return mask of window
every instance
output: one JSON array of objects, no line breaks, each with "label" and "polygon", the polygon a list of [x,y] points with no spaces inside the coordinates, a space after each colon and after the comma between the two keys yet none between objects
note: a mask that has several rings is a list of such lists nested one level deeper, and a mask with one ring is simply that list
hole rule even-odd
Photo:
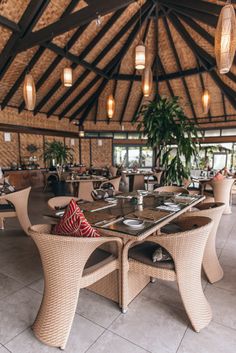
[{"label": "window", "polygon": [[127,148],[122,146],[115,146],[114,149],[114,153],[113,157],[114,165],[120,165],[127,166]]},{"label": "window", "polygon": [[99,137],[113,138],[113,133],[111,132],[106,132],[102,133],[99,133]]},{"label": "window", "polygon": [[235,136],[236,134],[236,129],[235,128],[233,129],[222,129],[222,136]]},{"label": "window", "polygon": [[128,133],[128,139],[140,139],[141,138],[141,134],[139,133]]},{"label": "window", "polygon": [[114,133],[114,139],[126,139],[127,138],[127,134],[125,133]]},{"label": "window", "polygon": [[220,130],[206,130],[205,133],[205,137],[209,137],[220,136]]},{"label": "window", "polygon": [[114,146],[113,155],[113,161],[114,165],[121,165],[121,163],[124,167],[133,168],[135,165],[139,168],[151,168],[153,165],[153,150],[145,146]]},{"label": "window", "polygon": [[95,133],[91,132],[87,132],[86,134],[85,132],[85,137],[98,137],[98,133],[93,132]]}]

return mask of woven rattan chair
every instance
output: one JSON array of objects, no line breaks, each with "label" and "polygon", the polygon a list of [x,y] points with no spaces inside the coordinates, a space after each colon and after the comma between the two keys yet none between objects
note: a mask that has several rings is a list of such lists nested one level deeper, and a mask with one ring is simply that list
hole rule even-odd
[{"label": "woven rattan chair", "polygon": [[161,192],[169,192],[180,193],[189,194],[189,192],[186,188],[177,186],[161,186],[163,187],[159,187],[154,190],[154,191]]},{"label": "woven rattan chair", "polygon": [[[43,299],[40,308],[33,326],[33,330],[37,338],[41,341],[50,346],[65,348],[70,332],[74,317],[79,295],[80,289],[87,287],[116,270],[120,268],[120,255],[122,243],[121,239],[113,237],[83,238],[75,237],[69,237],[50,234],[51,229],[51,225],[36,225],[30,228],[30,234],[37,246],[41,257],[44,274],[45,285]],[[115,242],[117,246],[117,256],[97,248],[102,245]],[[112,283],[109,285],[108,292]]]},{"label": "woven rattan chair", "polygon": [[94,186],[93,181],[84,181],[83,179],[83,181],[79,183],[78,199],[79,199],[87,201],[93,201],[92,195],[91,194],[94,188]]},{"label": "woven rattan chair", "polygon": [[203,268],[207,278],[210,283],[214,283],[222,279],[223,275],[223,270],[219,262],[218,257],[216,251],[216,235],[220,220],[223,213],[225,207],[225,203],[215,202],[209,202],[207,203],[203,203],[199,205],[195,206],[198,210],[193,209],[195,211],[185,213],[185,216],[191,217],[200,216],[207,217],[211,218],[213,222],[213,226],[210,232],[205,249],[204,253],[203,262]]},{"label": "woven rattan chair", "polygon": [[132,191],[143,190],[145,189],[144,175],[142,174],[137,174],[133,175],[133,178]]},{"label": "woven rattan chair", "polygon": [[76,201],[80,200],[79,199],[75,197],[65,196],[60,196],[58,197],[54,197],[48,200],[48,205],[50,209],[54,210],[66,208],[66,207],[70,202],[73,198]]},{"label": "woven rattan chair", "polygon": [[154,180],[149,180],[148,178],[145,182],[148,186],[151,185],[154,187],[156,185],[160,185],[161,181],[161,177],[163,173],[163,171],[158,171],[160,172],[154,172],[153,174]]},{"label": "woven rattan chair", "polygon": [[231,178],[224,178],[224,179],[216,181],[212,180],[212,181],[208,183],[210,184],[213,190],[213,193],[215,202],[222,202],[225,204],[225,208],[223,214],[231,214],[230,200],[231,198],[231,190],[234,183],[235,179]]},{"label": "woven rattan chair", "polygon": [[[174,222],[183,228],[181,232],[170,234],[162,234],[149,237],[145,242],[130,249],[127,243],[123,252],[123,271],[122,290],[122,311],[126,312],[129,301],[133,294],[128,291],[133,291],[133,286],[128,287],[129,278],[132,273],[140,274],[169,281],[177,281],[180,293],[185,309],[195,331],[199,332],[203,328],[211,321],[212,315],[211,309],[207,301],[202,288],[201,279],[201,270],[204,251],[208,236],[212,226],[212,219],[205,217],[187,217]],[[166,263],[161,262],[157,263],[152,262],[152,251],[150,258],[145,255],[140,258],[140,252],[143,248],[147,255],[147,245],[154,246],[158,244],[165,248],[169,253],[173,260]]]},{"label": "woven rattan chair", "polygon": [[116,177],[117,175],[118,168],[114,167],[115,166],[110,166],[109,169],[109,173],[111,177]]},{"label": "woven rattan chair", "polygon": [[105,187],[107,183],[108,185],[111,184],[116,192],[119,191],[120,184],[121,178],[121,176],[120,176],[112,179],[111,179],[108,181],[103,182],[100,186],[100,188],[104,188],[104,185]]},{"label": "woven rattan chair", "polygon": [[11,203],[14,207],[12,211],[6,212],[0,212],[0,216],[2,229],[4,229],[4,219],[10,217],[17,217],[20,224],[25,233],[28,235],[28,230],[31,225],[28,214],[28,203],[29,195],[31,188],[32,187],[28,187],[28,188],[18,191],[4,195],[0,196],[0,200],[6,201]]}]

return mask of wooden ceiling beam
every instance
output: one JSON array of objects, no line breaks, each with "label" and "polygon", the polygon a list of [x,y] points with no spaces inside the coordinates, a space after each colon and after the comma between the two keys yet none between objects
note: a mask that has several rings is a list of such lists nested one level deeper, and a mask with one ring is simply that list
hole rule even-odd
[{"label": "wooden ceiling beam", "polygon": [[[140,15],[140,11],[138,10],[130,19],[112,39],[100,53],[97,57],[93,62],[93,65],[97,65],[100,61],[104,59],[104,58],[117,43],[132,27],[139,19]],[[67,96],[66,95],[66,94],[69,96],[77,87],[87,76],[89,72],[85,71],[77,80],[73,85],[68,91],[68,92],[62,96],[59,100],[57,106],[61,105],[64,101]],[[81,98],[81,93],[79,93],[67,106],[59,115],[60,118],[63,118],[68,112],[71,109],[78,103]],[[146,2],[142,7],[141,11],[144,15],[149,8],[150,7],[149,2]],[[48,114],[50,114],[55,110],[50,110]]]},{"label": "wooden ceiling beam", "polygon": [[12,52],[18,43],[21,37],[24,37],[27,33],[31,32],[32,29],[37,22],[40,17],[45,9],[48,5],[50,1],[41,0],[37,1],[31,0],[25,11],[22,16],[18,24],[19,28],[20,28],[20,32],[14,32],[10,37],[7,43],[3,49],[0,56],[0,80],[1,80],[11,64],[14,59],[14,55],[12,55]]},{"label": "wooden ceiling beam", "polygon": [[[161,81],[161,76],[163,77],[167,76],[164,66],[161,60],[159,54],[158,57],[158,64],[160,67],[163,74],[164,75],[159,75],[158,80],[160,83]],[[167,79],[165,80],[170,94],[173,99],[174,96],[174,92],[171,85],[169,81],[169,79]]]},{"label": "wooden ceiling beam", "polygon": [[[198,46],[182,24],[176,16],[171,13],[169,17],[172,23],[181,36],[189,46],[193,53],[196,57],[205,67],[208,66],[209,68],[215,66],[215,59],[210,55],[203,49]],[[235,91],[225,84],[217,74],[216,71],[211,69],[210,71],[209,71],[212,78],[221,91],[223,91],[226,96],[234,108],[236,108],[236,106]],[[232,73],[226,74],[235,82],[234,78],[236,76]]]},{"label": "wooden ceiling beam", "polygon": [[[164,25],[168,39],[170,45],[173,53],[174,55],[175,60],[177,64],[178,70],[182,71],[182,67],[174,42],[166,17],[163,18]],[[197,118],[193,103],[188,87],[187,83],[184,76],[181,79],[187,96],[194,119],[196,119]],[[171,14],[167,15],[170,16],[170,15]]]},{"label": "wooden ceiling beam", "polygon": [[[60,56],[57,56],[46,71],[40,78],[37,82],[36,85],[36,91],[37,91],[49,76],[62,59]],[[46,48],[42,47],[39,47],[39,48],[35,54],[31,61],[25,69],[25,74],[32,69],[46,49]],[[66,16],[71,12],[72,12],[77,5],[80,0],[71,0],[70,4],[68,5],[66,9],[63,13],[61,17],[62,20],[64,16]],[[19,114],[24,109],[25,105],[24,99],[18,108]],[[13,85],[18,88],[21,83],[22,82],[18,82],[18,87],[17,87],[17,83]],[[74,34],[68,43],[69,43],[71,39],[76,35]],[[81,30],[81,28],[77,31],[75,32],[77,32]]]},{"label": "wooden ceiling beam", "polygon": [[21,32],[20,28],[18,24],[5,17],[1,15],[0,16],[0,26],[4,27],[12,31],[13,32],[21,33],[19,32]]},{"label": "wooden ceiling beam", "polygon": [[[140,30],[143,23],[148,20],[155,6],[152,2],[148,2],[143,5],[146,9],[146,11],[141,11],[142,14],[140,20],[135,25],[133,29],[130,33],[125,43],[119,52],[109,63],[106,67],[105,71],[111,75],[120,63],[130,47]],[[107,79],[103,79],[103,80],[97,91],[75,112],[73,114],[70,119],[70,121],[75,119],[83,110],[83,113],[79,121],[81,126],[84,122],[95,103],[98,98],[105,87],[108,81]]]},{"label": "wooden ceiling beam", "polygon": [[[129,100],[130,96],[133,86],[134,80],[130,80],[124,101],[123,108],[122,108],[120,116],[118,120],[120,121],[120,123],[121,125],[124,119],[125,115],[125,114]],[[151,20],[149,19],[144,32],[142,40],[145,44],[147,36],[150,26]],[[133,73],[133,77],[136,73],[136,68],[134,68]]]},{"label": "wooden ceiling beam", "polygon": [[[102,28],[98,33],[84,49],[79,56],[80,60],[84,59],[93,48],[97,44],[116,22],[124,12],[124,9],[120,9],[114,14]],[[77,79],[77,80],[73,82],[73,86],[68,89],[57,101],[50,109],[47,114],[48,117],[53,114],[55,110],[59,108],[63,103],[85,79],[89,75],[90,71],[86,69]],[[114,44],[110,45],[111,41],[102,51],[103,56],[99,55],[92,63],[95,67],[99,62],[101,57],[105,56],[109,51]],[[74,103],[72,104],[69,103],[63,111],[59,116],[60,119],[64,117],[67,113],[73,106]],[[48,92],[48,97],[52,96],[57,90],[61,84],[61,80],[58,80],[57,87],[53,92],[51,91]],[[72,68],[74,69],[79,65],[75,64],[72,64]]]},{"label": "wooden ceiling beam", "polygon": [[[182,7],[181,8],[180,3],[176,4],[171,4],[173,3],[167,4],[169,5],[163,3],[164,6],[165,4],[165,9],[172,10],[173,12],[173,10],[179,14],[185,15],[186,16],[190,18],[193,18],[197,20],[214,28],[216,28],[218,19],[218,17],[213,15],[200,12],[195,10],[196,11],[193,11],[184,7]],[[169,13],[171,12],[170,10]]]},{"label": "wooden ceiling beam", "polygon": [[17,52],[26,50],[34,46],[53,39],[53,38],[71,30],[75,28],[89,23],[95,19],[100,15],[102,16],[120,9],[127,6],[136,0],[114,0],[110,1],[104,0],[94,2],[93,6],[88,6],[67,16],[62,20],[57,21],[43,28],[28,35],[26,39],[21,41],[18,46]]},{"label": "wooden ceiling beam", "polygon": [[91,71],[102,77],[107,78],[109,77],[100,69],[84,60],[80,60],[79,57],[60,47],[53,43],[44,43],[43,46],[49,49],[54,52],[58,55],[69,60],[70,61],[79,65],[90,71]]},{"label": "wooden ceiling beam", "polygon": [[167,6],[170,5],[176,5],[177,2],[178,4],[178,6],[192,10],[201,12],[206,13],[211,15],[213,14],[218,16],[222,8],[222,6],[217,4],[200,0],[182,0],[178,2],[175,0],[159,0],[161,3]]},{"label": "wooden ceiling beam", "polygon": [[226,110],[225,97],[223,93],[221,95],[222,99],[223,109],[224,113],[225,121],[227,121],[227,115]]},{"label": "wooden ceiling beam", "polygon": [[[163,74],[158,76],[160,77],[157,79],[161,82],[163,81],[167,81],[184,77],[187,77],[208,71],[202,66],[194,68],[170,73],[165,73],[165,75],[163,69]],[[142,80],[142,76],[140,75],[120,74],[114,74],[112,77],[112,79],[124,81],[128,81],[132,80],[136,81],[140,81]],[[154,75],[153,78],[154,82],[156,79],[156,78]]]}]

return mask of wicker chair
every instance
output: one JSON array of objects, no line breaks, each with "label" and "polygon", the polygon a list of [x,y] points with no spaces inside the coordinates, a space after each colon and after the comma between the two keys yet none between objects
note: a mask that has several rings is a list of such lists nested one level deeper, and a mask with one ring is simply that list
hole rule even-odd
[{"label": "wicker chair", "polygon": [[231,196],[231,190],[234,183],[235,179],[231,178],[224,178],[224,179],[217,181],[212,180],[209,184],[212,188],[215,202],[222,202],[225,204],[225,208],[223,214],[231,214],[230,200]]},{"label": "wicker chair", "polygon": [[152,185],[154,187],[156,185],[160,185],[161,181],[161,176],[162,178],[163,171],[158,171],[160,172],[154,172],[153,174],[154,180],[149,180],[148,178],[145,182],[147,185],[147,189],[149,185]]},{"label": "wicker chair", "polygon": [[[43,299],[40,308],[33,326],[33,330],[37,338],[44,343],[50,346],[65,348],[70,332],[74,317],[80,290],[80,289],[87,287],[116,270],[120,268],[120,256],[122,243],[121,239],[113,237],[84,238],[60,236],[50,234],[51,229],[51,225],[36,225],[30,228],[30,234],[37,246],[41,257],[44,274],[45,285]],[[101,245],[115,242],[117,246],[117,256],[99,249]],[[110,284],[107,290],[110,290]]]},{"label": "wicker chair", "polygon": [[180,193],[189,194],[189,192],[186,188],[177,186],[161,186],[163,187],[159,187],[154,190],[154,191],[161,192],[169,192]]},{"label": "wicker chair", "polygon": [[103,182],[100,186],[100,188],[103,188],[107,183],[108,185],[111,184],[116,192],[120,191],[119,190],[121,178],[121,176],[111,179],[108,181]]},{"label": "wicker chair", "polygon": [[132,191],[140,190],[144,190],[145,189],[144,176],[143,174],[137,174],[133,175]]},{"label": "wicker chair", "polygon": [[110,166],[109,169],[109,173],[112,177],[116,177],[117,175],[118,168],[114,167],[115,166]]},{"label": "wicker chair", "polygon": [[91,194],[94,188],[93,181],[89,181],[83,181],[79,183],[78,199],[81,199],[87,201],[93,201],[92,195]]},{"label": "wicker chair", "polygon": [[210,202],[206,203],[203,203],[199,205],[195,206],[198,210],[190,212],[185,213],[184,216],[192,217],[199,216],[207,217],[211,218],[213,222],[213,226],[210,232],[205,249],[204,253],[203,262],[203,268],[207,278],[210,283],[214,283],[222,279],[223,275],[223,270],[219,262],[218,257],[216,251],[216,235],[220,220],[223,213],[225,207],[225,203],[215,202]]},{"label": "wicker chair", "polygon": [[70,202],[73,198],[76,201],[80,200],[79,199],[75,197],[65,196],[60,196],[58,197],[54,197],[48,200],[48,205],[50,209],[55,210],[65,208]]},{"label": "wicker chair", "polygon": [[[208,325],[212,317],[211,309],[206,299],[202,288],[201,279],[201,270],[204,251],[208,236],[212,226],[212,219],[205,217],[186,217],[175,222],[183,229],[181,232],[169,234],[162,234],[149,237],[145,242],[130,249],[128,243],[123,250],[123,261],[122,300],[122,311],[126,312],[129,301],[133,294],[128,292],[133,290],[128,287],[129,278],[132,274],[132,272],[168,281],[177,281],[180,293],[185,309],[195,331],[199,332],[203,328]],[[166,263],[161,262],[155,263],[152,262],[152,254],[157,243],[162,246],[169,252],[173,260]],[[148,250],[149,244],[152,248]]]},{"label": "wicker chair", "polygon": [[31,188],[32,187],[28,187],[28,188],[18,191],[4,195],[0,196],[0,200],[9,202],[14,206],[12,210],[8,212],[0,212],[0,217],[2,229],[4,229],[4,219],[10,217],[17,217],[22,228],[27,235],[29,235],[29,234],[28,230],[31,225],[31,223],[28,216],[28,203],[29,195]]}]

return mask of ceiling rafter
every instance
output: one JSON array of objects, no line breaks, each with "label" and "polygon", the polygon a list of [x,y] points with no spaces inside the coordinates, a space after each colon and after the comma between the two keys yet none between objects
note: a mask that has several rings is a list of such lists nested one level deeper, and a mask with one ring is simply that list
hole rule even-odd
[{"label": "ceiling rafter", "polygon": [[30,32],[41,16],[43,12],[48,5],[50,1],[40,0],[37,1],[31,0],[28,6],[22,16],[20,20],[18,25],[20,29],[20,32],[13,32],[4,48],[3,49],[0,56],[0,80],[2,79],[14,59],[14,55],[11,54],[13,50],[18,43],[21,37],[25,38],[26,34]]},{"label": "ceiling rafter", "polygon": [[16,23],[5,17],[1,15],[0,16],[0,26],[2,26],[12,31],[13,32],[21,33],[20,32],[20,28],[17,23]]},{"label": "ceiling rafter", "polygon": [[[129,100],[131,91],[132,91],[134,81],[132,80],[131,80],[128,85],[128,87],[126,95],[124,99],[124,101],[123,108],[122,108],[120,116],[118,120],[119,120],[120,124],[123,122],[125,115],[125,114]],[[145,44],[147,36],[147,35],[149,31],[151,20],[149,19],[147,24],[146,25],[145,31],[144,31],[142,40]],[[134,76],[136,72],[137,71],[136,68],[134,68],[133,73]]]},{"label": "ceiling rafter", "polygon": [[[79,56],[81,60],[85,58],[90,51],[95,45],[99,43],[105,33],[113,26],[123,13],[125,9],[120,9],[113,15],[86,47]],[[50,109],[47,114],[48,117],[52,115],[60,106],[84,80],[88,76],[90,72],[89,70],[85,70],[76,80],[73,84],[73,86],[68,89],[57,101]],[[100,57],[102,58],[108,52],[112,46],[107,44],[106,49],[101,50],[103,55],[100,55],[91,63],[96,66],[99,62]],[[73,106],[73,105],[69,109],[70,103],[67,106],[59,116],[60,119],[64,117],[67,113]],[[53,92],[49,91],[47,95],[49,100],[50,96],[56,92],[56,90]],[[58,81],[59,88],[61,84],[61,80]],[[77,64],[73,65],[73,69],[77,67]]]},{"label": "ceiling rafter", "polygon": [[98,1],[94,2],[93,6],[89,6],[85,7],[80,10],[66,16],[63,21],[59,20],[39,30],[29,34],[26,38],[19,43],[17,50],[19,52],[53,39],[53,38],[71,30],[75,28],[89,23],[98,17],[98,15],[104,15],[120,9],[127,6],[136,0],[113,0],[111,1],[103,0]]},{"label": "ceiling rafter", "polygon": [[[139,19],[140,15],[140,11],[138,10],[131,18],[112,39],[108,44],[101,52],[98,56],[94,61],[93,64],[98,64],[109,52],[117,43],[127,32]],[[81,91],[63,110],[59,115],[60,118],[63,118],[65,114],[77,104],[81,98]],[[148,2],[142,6],[142,12],[144,15],[149,8],[150,4],[149,2]],[[60,99],[58,103],[62,104],[64,100],[65,95],[60,98]],[[74,89],[74,85],[69,92],[72,92],[76,88],[76,84]],[[107,70],[105,67],[104,71],[106,72]],[[85,78],[88,75],[86,74]]]},{"label": "ceiling rafter", "polygon": [[[53,61],[49,67],[51,67],[50,72],[47,68],[46,73],[44,80],[42,80],[42,75],[41,77],[36,84],[36,91],[40,88],[44,81],[48,78],[50,74],[53,70],[59,63],[62,59],[59,55]],[[46,48],[39,47],[37,51],[34,55],[30,62],[25,69],[25,73],[28,71],[32,70],[34,66],[38,61],[42,54],[45,52]],[[66,16],[71,12],[72,12],[77,5],[81,0],[71,0],[70,4],[67,7],[61,16],[61,20],[65,16]],[[18,109],[19,113],[24,109],[25,105],[24,99]],[[19,77],[19,82],[16,81],[15,86],[18,88],[21,83],[20,79]]]},{"label": "ceiling rafter", "polygon": [[[142,6],[148,5],[146,11],[141,11],[142,14],[140,19],[136,24],[126,40],[125,44],[123,46],[119,52],[109,63],[106,67],[106,71],[110,73],[108,74],[112,74],[121,61],[125,55],[127,51],[133,42],[135,38],[135,37],[139,32],[143,23],[148,19],[151,14],[154,7],[153,3],[148,2]],[[70,120],[73,120],[84,110],[79,122],[82,126],[83,123],[97,99],[100,95],[102,91],[105,87],[108,81],[107,79],[103,79],[103,80],[97,91],[97,92],[90,97],[89,102],[88,101],[83,104],[71,117]]]},{"label": "ceiling rafter", "polygon": [[[168,15],[172,23],[181,36],[185,41],[194,54],[204,66],[208,67],[215,66],[215,62],[214,58],[210,55],[203,49],[198,46],[177,17],[176,16],[172,14],[174,13]],[[210,74],[214,81],[221,91],[223,91],[226,96],[234,108],[236,109],[236,105],[235,92],[228,86],[227,86],[217,74],[215,70],[209,70]],[[234,73],[230,73],[229,77],[234,77]]]},{"label": "ceiling rafter", "polygon": [[[167,35],[173,53],[177,64],[178,70],[182,71],[182,67],[173,39],[171,33],[166,17],[163,18],[164,25]],[[197,118],[193,103],[188,87],[187,83],[184,76],[180,78],[181,79],[187,96],[194,119],[196,119]],[[171,14],[168,14],[168,19],[170,15]]]}]

